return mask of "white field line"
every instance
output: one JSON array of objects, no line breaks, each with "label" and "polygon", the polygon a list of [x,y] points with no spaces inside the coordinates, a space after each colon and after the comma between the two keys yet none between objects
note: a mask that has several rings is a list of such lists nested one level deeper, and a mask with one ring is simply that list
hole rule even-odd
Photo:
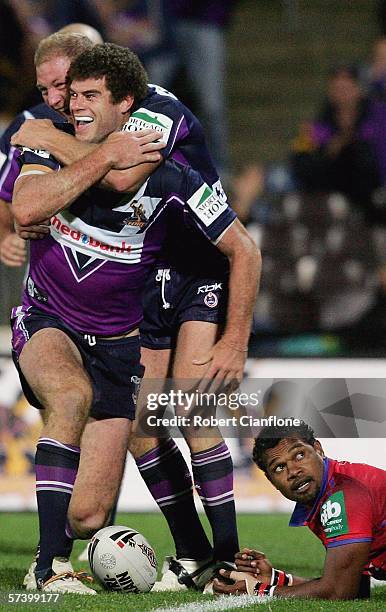
[{"label": "white field line", "polygon": [[206,602],[202,601],[184,604],[176,607],[160,607],[152,610],[152,612],[220,612],[224,611],[244,608],[252,605],[263,604],[270,602],[273,599],[269,597],[257,597],[253,595],[243,595],[239,596],[221,596],[214,600]]}]

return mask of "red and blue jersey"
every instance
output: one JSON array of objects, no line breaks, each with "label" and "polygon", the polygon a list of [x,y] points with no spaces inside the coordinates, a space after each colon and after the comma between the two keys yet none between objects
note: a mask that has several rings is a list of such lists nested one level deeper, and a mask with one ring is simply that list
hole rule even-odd
[{"label": "red and blue jersey", "polygon": [[326,458],[321,489],[312,509],[300,503],[296,505],[290,521],[290,526],[308,526],[322,542],[327,549],[354,543],[370,542],[369,564],[366,569],[376,577],[384,579],[386,572],[386,471],[367,465],[334,460]]}]

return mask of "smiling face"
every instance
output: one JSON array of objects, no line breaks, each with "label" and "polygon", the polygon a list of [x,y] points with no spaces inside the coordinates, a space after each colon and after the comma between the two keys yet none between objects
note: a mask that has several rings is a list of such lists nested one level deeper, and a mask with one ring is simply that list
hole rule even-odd
[{"label": "smiling face", "polygon": [[267,449],[264,454],[267,476],[274,486],[288,499],[308,505],[312,505],[320,490],[322,482],[324,465],[323,460],[324,454],[321,445],[317,440],[313,446],[300,439],[292,438],[286,438],[279,441],[275,447]]},{"label": "smiling face", "polygon": [[41,94],[45,103],[58,112],[65,116],[66,101],[67,97],[66,76],[71,62],[70,58],[62,56],[57,56],[47,60],[36,66],[37,87]]},{"label": "smiling face", "polygon": [[128,118],[128,112],[133,103],[133,97],[129,95],[118,103],[113,103],[110,92],[106,86],[105,77],[100,78],[90,78],[80,81],[72,81],[70,89],[70,109],[75,129],[75,134],[77,139],[92,143],[100,143],[106,136],[114,131],[119,130]]}]

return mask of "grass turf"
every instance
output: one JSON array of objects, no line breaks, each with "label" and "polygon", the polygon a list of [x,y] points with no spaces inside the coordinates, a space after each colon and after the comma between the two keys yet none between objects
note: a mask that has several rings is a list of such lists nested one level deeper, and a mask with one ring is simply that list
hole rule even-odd
[{"label": "grass turf", "polygon": [[[306,528],[288,529],[288,516],[281,514],[275,515],[239,515],[238,521],[241,546],[252,546],[265,551],[267,555],[276,567],[281,567],[301,576],[319,576],[323,567],[324,551],[322,545]],[[195,603],[195,611],[205,610],[207,605],[215,598],[191,591],[180,593],[151,593],[143,595],[108,593],[97,586],[98,597],[67,595],[61,596],[59,604],[6,604],[4,598],[0,603],[0,609],[17,611],[26,607],[50,611],[91,610],[108,612],[117,610],[132,611],[144,611],[162,608],[173,608],[175,612],[182,606]],[[24,593],[21,584],[26,570],[31,562],[37,536],[37,518],[35,514],[3,513],[0,517],[0,593],[11,592]],[[386,588],[378,588],[372,591],[371,601],[356,602],[304,601],[271,601],[261,609],[275,612],[291,610],[302,612],[346,610],[351,611],[386,610]],[[155,549],[160,567],[164,556],[173,552],[172,540],[161,514],[119,514],[115,523],[132,527],[140,531],[148,539]],[[84,547],[84,543],[76,541],[72,558],[76,570],[88,565],[76,561],[77,556]],[[243,611],[256,609],[256,605],[243,607]]]}]

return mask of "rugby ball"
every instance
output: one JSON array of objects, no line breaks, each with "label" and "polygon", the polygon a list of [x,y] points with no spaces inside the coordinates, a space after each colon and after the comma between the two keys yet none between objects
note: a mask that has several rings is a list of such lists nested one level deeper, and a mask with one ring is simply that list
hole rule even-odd
[{"label": "rugby ball", "polygon": [[137,593],[144,593],[150,591],[155,582],[157,574],[157,560],[153,549],[145,538],[135,530],[125,526],[110,526],[100,529],[92,538],[88,547],[88,555],[91,571],[98,582],[107,590]]}]

